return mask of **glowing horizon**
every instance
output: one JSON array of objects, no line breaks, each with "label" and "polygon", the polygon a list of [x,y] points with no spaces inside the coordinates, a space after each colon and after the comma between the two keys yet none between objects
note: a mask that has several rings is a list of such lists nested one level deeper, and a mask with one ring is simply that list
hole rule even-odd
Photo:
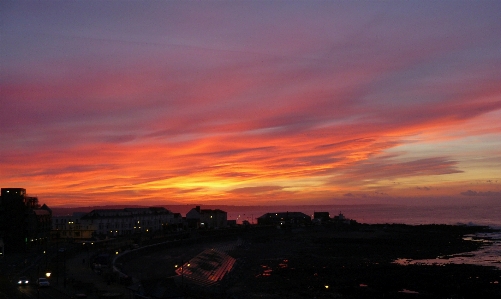
[{"label": "glowing horizon", "polygon": [[348,2],[260,1],[191,3],[182,1],[152,2],[93,1],[40,3],[15,1],[1,4],[2,33],[0,123],[0,187],[20,187],[50,206],[68,206],[114,204],[224,204],[229,205],[298,204],[446,202],[492,204],[501,198],[501,26],[500,19],[501,3],[493,1],[451,3],[430,1],[380,2]]}]

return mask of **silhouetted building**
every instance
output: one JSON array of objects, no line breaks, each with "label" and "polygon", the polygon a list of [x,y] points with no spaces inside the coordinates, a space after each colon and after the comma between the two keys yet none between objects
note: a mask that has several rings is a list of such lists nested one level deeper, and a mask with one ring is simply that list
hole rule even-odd
[{"label": "silhouetted building", "polygon": [[334,216],[333,221],[337,223],[344,223],[348,224],[350,223],[350,219],[347,219],[340,211],[339,215]]},{"label": "silhouetted building", "polygon": [[178,231],[183,229],[184,221],[186,220],[182,217],[181,213],[173,213],[173,218],[171,221],[171,226],[172,230]]},{"label": "silhouetted building", "polygon": [[329,212],[314,212],[314,220],[320,221],[321,223],[325,223],[329,221],[330,220],[330,216]]},{"label": "silhouetted building", "polygon": [[95,231],[95,227],[88,221],[81,221],[81,218],[85,216],[88,213],[80,212],[74,212],[72,215],[58,216],[53,217],[52,225],[52,235],[57,238],[70,239],[91,239]]},{"label": "silhouetted building", "polygon": [[223,211],[219,209],[200,209],[200,206],[196,206],[196,207],[190,210],[186,215],[186,220],[188,227],[193,228],[220,228],[227,227],[227,212]]},{"label": "silhouetted building", "polygon": [[311,224],[311,217],[301,212],[281,212],[277,213],[267,213],[257,218],[258,222],[258,225],[262,225],[293,226],[299,226],[304,225]]},{"label": "silhouetted building", "polygon": [[75,213],[70,216],[62,216],[54,217],[53,230],[53,234],[57,234],[59,238],[82,239],[88,239],[99,236],[103,237],[105,236],[110,237],[126,235],[130,235],[135,233],[152,232],[167,230],[173,225],[177,228],[182,219],[180,215],[176,215],[163,207],[150,207],[148,208],[101,209],[97,209],[87,213]]},{"label": "silhouetted building", "polygon": [[41,244],[47,241],[50,233],[52,217],[52,212],[50,208],[44,204],[40,207],[37,197],[27,196],[25,188],[1,188],[0,207],[0,238],[2,238],[7,251],[26,249],[35,244]]}]

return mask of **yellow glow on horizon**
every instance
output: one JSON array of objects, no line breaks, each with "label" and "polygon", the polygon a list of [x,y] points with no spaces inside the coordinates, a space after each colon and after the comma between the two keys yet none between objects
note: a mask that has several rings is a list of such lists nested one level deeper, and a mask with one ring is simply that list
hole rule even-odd
[{"label": "yellow glow on horizon", "polygon": [[[119,146],[105,146],[98,156],[91,155],[93,148],[89,145],[69,151],[66,158],[43,154],[33,157],[39,164],[11,165],[5,170],[10,173],[35,173],[29,179],[19,182],[32,193],[42,190],[64,190],[74,198],[71,202],[90,203],[103,200],[127,203],[141,200],[158,202],[162,200],[189,203],[203,200],[222,203],[239,201],[262,205],[270,200],[286,200],[307,202],[308,198],[335,198],[347,193],[363,194],[378,191],[393,196],[461,194],[471,180],[490,180],[499,178],[501,165],[495,160],[501,147],[496,134],[486,141],[493,146],[485,150],[483,137],[464,139],[436,140],[425,134],[410,135],[396,139],[390,134],[378,137],[364,138],[341,138],[337,140],[325,140],[320,135],[317,139],[298,137],[290,138],[278,137],[279,141],[262,140],[256,135],[252,141],[265,149],[256,149],[238,140],[227,143],[221,135],[214,139],[192,140],[186,143],[170,144],[140,142]],[[38,168],[56,172],[50,181],[45,181],[47,176],[39,173]],[[63,195],[57,198],[50,194],[52,203],[64,204],[66,200]],[[477,158],[476,154],[481,148],[486,155]],[[442,158],[427,163],[428,157]],[[421,158],[424,162],[425,168],[418,166]],[[68,171],[64,171],[67,165],[72,165]],[[489,186],[482,186],[483,190],[488,190]],[[85,159],[79,163],[80,155]],[[275,144],[286,144],[289,146],[279,146]]]}]

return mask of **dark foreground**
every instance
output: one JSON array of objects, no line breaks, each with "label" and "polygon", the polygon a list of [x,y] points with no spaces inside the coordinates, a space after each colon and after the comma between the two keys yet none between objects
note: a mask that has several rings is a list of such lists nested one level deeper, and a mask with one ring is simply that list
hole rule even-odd
[{"label": "dark foreground", "polygon": [[[255,232],[251,229],[241,235],[241,245],[228,253],[237,259],[236,266],[219,285],[204,289],[193,286],[184,286],[188,298],[501,298],[501,271],[494,268],[466,265],[414,265],[402,266],[392,262],[397,258],[423,259],[475,250],[480,246],[478,242],[463,241],[463,235],[486,230],[486,228],[437,225],[409,226],[403,225],[359,225],[348,227],[327,227],[321,226],[284,230],[274,230]],[[172,274],[172,264],[181,258],[187,260],[206,244],[197,244],[188,248],[171,249],[131,260],[124,266],[124,270],[134,276],[138,275],[147,280],[159,279]],[[148,269],[165,269],[162,271],[148,271]]]}]

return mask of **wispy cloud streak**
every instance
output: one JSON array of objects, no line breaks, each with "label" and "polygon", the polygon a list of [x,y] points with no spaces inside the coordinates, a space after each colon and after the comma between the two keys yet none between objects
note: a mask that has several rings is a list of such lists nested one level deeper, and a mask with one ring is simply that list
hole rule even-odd
[{"label": "wispy cloud streak", "polygon": [[[133,202],[141,198],[150,203],[211,201],[260,203],[272,200],[316,202],[376,191],[398,198],[414,192],[459,195],[459,186],[474,180],[501,179],[501,152],[495,149],[501,139],[501,127],[492,122],[501,114],[501,45],[500,4],[496,2],[458,3],[454,6],[428,1],[348,3],[273,2],[203,3],[195,5],[181,1],[156,2],[146,6],[135,3],[89,1],[68,3],[4,4],[0,12],[3,24],[0,82],[0,181],[7,186],[25,187],[56,204],[96,201]],[[442,184],[428,180],[440,176]]]}]

